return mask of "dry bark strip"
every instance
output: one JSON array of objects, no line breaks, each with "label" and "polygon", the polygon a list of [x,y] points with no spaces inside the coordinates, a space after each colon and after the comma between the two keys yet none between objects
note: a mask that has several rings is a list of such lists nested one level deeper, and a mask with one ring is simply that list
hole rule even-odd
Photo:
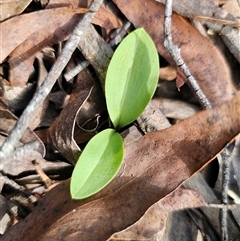
[{"label": "dry bark strip", "polygon": [[232,100],[225,103],[210,110],[203,111],[165,130],[152,133],[146,135],[126,147],[124,164],[118,175],[104,190],[90,198],[80,201],[71,200],[69,192],[69,181],[66,181],[49,192],[30,215],[7,232],[2,239],[4,241],[61,240],[63,239],[71,241],[80,240],[106,240],[112,234],[125,228],[137,221],[150,206],[174,190],[193,174],[201,169],[221,151],[240,131],[240,123],[239,119],[240,111],[240,95],[236,95]]}]

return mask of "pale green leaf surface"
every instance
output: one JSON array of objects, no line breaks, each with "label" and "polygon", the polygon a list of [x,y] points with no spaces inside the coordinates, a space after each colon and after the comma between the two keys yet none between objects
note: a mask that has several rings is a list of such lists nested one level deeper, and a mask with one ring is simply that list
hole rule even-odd
[{"label": "pale green leaf surface", "polygon": [[70,192],[73,199],[81,199],[86,198],[94,194],[99,191],[107,185],[114,177],[117,173],[120,168],[123,158],[123,141],[121,136],[113,129],[106,129],[95,136],[90,140],[85,148],[78,161],[74,169],[72,176],[70,187]]},{"label": "pale green leaf surface", "polygon": [[105,90],[107,106],[111,121],[113,122],[115,128],[119,129],[134,121],[142,112],[154,94],[157,85],[159,74],[159,60],[157,51],[153,41],[144,29],[140,28],[129,34],[121,43],[116,50],[109,65],[106,78]]}]

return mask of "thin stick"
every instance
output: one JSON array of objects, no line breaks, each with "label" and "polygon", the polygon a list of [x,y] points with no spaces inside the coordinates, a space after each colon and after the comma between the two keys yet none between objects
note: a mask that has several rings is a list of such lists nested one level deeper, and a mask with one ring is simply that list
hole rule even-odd
[{"label": "thin stick", "polygon": [[227,147],[222,151],[221,155],[222,161],[222,173],[223,171],[222,178],[222,202],[223,206],[220,210],[220,217],[221,227],[222,241],[226,241],[230,239],[228,237],[227,224],[228,206],[228,196],[227,192],[229,184],[230,167],[229,166],[229,154],[227,148]]},{"label": "thin stick", "polygon": [[212,18],[208,16],[199,16],[189,15],[188,17],[192,19],[197,19],[195,20],[209,22],[222,25],[227,25],[233,27],[240,28],[240,22],[233,21],[229,20],[214,18]]},{"label": "thin stick", "polygon": [[89,12],[85,14],[78,24],[75,28],[72,34],[66,43],[63,50],[61,54],[56,61],[43,83],[39,88],[28,105],[25,109],[9,136],[6,139],[0,150],[0,159],[1,161],[0,170],[2,170],[4,166],[9,160],[7,157],[13,152],[16,145],[19,140],[28,126],[35,112],[39,107],[42,103],[51,90],[54,84],[61,73],[70,59],[72,54],[78,45],[80,39],[84,33],[85,30],[89,25],[95,13],[103,2],[103,0],[94,0],[89,9]]},{"label": "thin stick", "polygon": [[89,62],[87,60],[83,60],[85,61],[82,61],[78,63],[77,64],[74,68],[70,70],[66,73],[64,75],[64,79],[65,77],[66,81],[68,81],[73,78],[77,75],[83,70],[89,66]]},{"label": "thin stick", "polygon": [[188,86],[192,89],[200,103],[206,108],[211,108],[211,105],[204,93],[202,91],[195,78],[192,76],[190,71],[181,56],[180,52],[181,50],[174,44],[172,40],[171,29],[171,25],[172,5],[172,0],[167,0],[166,3],[165,10],[164,31],[164,37],[165,35],[164,41],[164,45],[171,55],[179,68],[180,68],[185,75],[186,77]]},{"label": "thin stick", "polygon": [[115,35],[109,42],[109,43],[112,47],[116,45],[121,42],[124,37],[129,29],[130,29],[132,25],[130,21],[126,20],[127,21],[124,21],[122,28],[116,30],[116,32],[112,35],[116,34]]}]

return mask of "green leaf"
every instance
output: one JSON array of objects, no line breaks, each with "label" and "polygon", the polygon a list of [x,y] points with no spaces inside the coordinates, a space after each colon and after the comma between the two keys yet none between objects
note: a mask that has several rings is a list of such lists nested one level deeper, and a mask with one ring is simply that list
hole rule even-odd
[{"label": "green leaf", "polygon": [[105,187],[114,177],[117,173],[120,168],[122,162],[123,156],[123,141],[121,136],[113,129],[106,129],[95,136],[90,140],[78,160],[73,172],[70,187],[70,192],[73,199],[81,199],[86,198],[96,193]]},{"label": "green leaf", "polygon": [[144,29],[140,28],[129,34],[121,43],[116,50],[108,67],[105,86],[105,90],[107,106],[111,121],[113,122],[115,128],[117,129],[121,128],[134,121],[141,113],[143,111],[155,92],[159,76],[159,60],[157,51],[153,41]]}]

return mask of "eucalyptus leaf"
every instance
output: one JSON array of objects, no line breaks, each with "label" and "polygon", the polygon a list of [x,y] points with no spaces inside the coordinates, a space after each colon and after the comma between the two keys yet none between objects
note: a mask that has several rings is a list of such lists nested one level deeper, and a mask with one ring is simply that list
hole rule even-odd
[{"label": "eucalyptus leaf", "polygon": [[112,180],[119,170],[122,163],[124,150],[123,149],[123,141],[121,136],[113,129],[106,129],[93,137],[88,143],[78,160],[73,172],[70,187],[70,192],[73,199],[83,199],[88,197],[96,193],[105,187]]},{"label": "eucalyptus leaf", "polygon": [[107,72],[105,87],[105,90],[107,106],[110,118],[115,128],[118,129],[123,127],[134,121],[143,111],[155,92],[159,75],[159,60],[157,51],[154,43],[151,38],[143,28],[140,28],[129,34],[120,44],[116,50],[110,62]]}]

